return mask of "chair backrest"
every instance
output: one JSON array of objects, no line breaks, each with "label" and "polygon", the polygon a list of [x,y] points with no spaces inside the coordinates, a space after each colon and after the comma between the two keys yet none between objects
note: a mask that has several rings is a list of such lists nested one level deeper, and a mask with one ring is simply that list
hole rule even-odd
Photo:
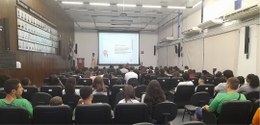
[{"label": "chair backrest", "polygon": [[107,95],[100,94],[96,94],[92,96],[94,97],[93,98],[92,103],[105,103],[109,104],[109,99]]},{"label": "chair backrest", "polygon": [[139,98],[141,98],[142,94],[144,94],[146,90],[147,86],[145,85],[138,85],[140,86],[136,86],[135,89],[135,96]]},{"label": "chair backrest", "polygon": [[0,99],[2,99],[6,97],[6,93],[4,92],[0,92]]},{"label": "chair backrest", "polygon": [[108,87],[112,88],[114,85],[118,85],[123,84],[123,82],[121,78],[111,78],[110,82],[110,86]]},{"label": "chair backrest", "polygon": [[31,101],[33,94],[36,94],[34,93],[38,92],[38,88],[37,88],[34,86],[25,86],[23,87],[24,89],[22,95],[22,97],[30,101]]},{"label": "chair backrest", "polygon": [[61,78],[61,80],[59,81],[61,81],[63,85],[65,85],[68,79],[69,78]]},{"label": "chair backrest", "polygon": [[78,124],[107,124],[111,123],[111,109],[110,105],[106,104],[107,103],[102,104],[96,103],[97,104],[85,105],[78,105],[75,110],[75,123]]},{"label": "chair backrest", "polygon": [[19,107],[1,107],[0,110],[0,124],[29,124],[29,114],[27,110],[23,108]]},{"label": "chair backrest", "polygon": [[38,105],[49,105],[49,102],[52,97],[50,94],[43,92],[36,92],[32,97],[31,102],[33,107],[37,106]]},{"label": "chair backrest", "polygon": [[224,103],[223,103],[221,111],[217,119],[218,124],[247,124],[249,115],[251,111],[252,105],[251,101],[247,100],[243,101],[228,101]]},{"label": "chair backrest", "polygon": [[142,103],[119,103],[121,104],[117,104],[114,111],[115,119],[115,123],[118,124],[132,124],[142,122],[147,122],[148,120],[148,109],[146,104]]},{"label": "chair backrest", "polygon": [[107,78],[103,78],[104,84],[108,86],[110,85],[110,80]]},{"label": "chair backrest", "polygon": [[215,114],[204,109],[202,109],[202,121],[207,124],[217,124],[217,118]]},{"label": "chair backrest", "polygon": [[252,122],[253,117],[256,111],[260,106],[260,99],[256,100],[254,103],[253,101],[253,106],[249,117],[248,124],[251,124]]},{"label": "chair backrest", "polygon": [[187,104],[190,104],[190,100],[192,96],[194,93],[194,89],[196,88],[192,85],[179,85],[178,87],[177,85],[177,90],[175,94],[174,95],[174,102],[180,107],[181,107]]},{"label": "chair backrest", "polygon": [[169,77],[158,77],[157,79],[161,86],[161,88],[165,91],[163,92],[167,92],[171,90],[175,87],[176,87],[175,83],[174,85],[172,81],[174,81]]},{"label": "chair backrest", "polygon": [[152,118],[156,120],[158,124],[166,124],[170,121],[174,120],[177,114],[177,110],[178,108],[176,104],[172,102],[166,101],[159,103],[156,105],[155,106],[152,112]]},{"label": "chair backrest", "polygon": [[214,85],[210,84],[205,84],[203,85],[198,85],[197,88],[196,92],[199,92],[204,91],[209,93],[211,98],[214,97]]},{"label": "chair backrest", "polygon": [[200,106],[201,107],[208,104],[210,100],[210,96],[208,92],[197,92],[193,94],[191,98],[190,103],[195,106]]},{"label": "chair backrest", "polygon": [[72,112],[69,106],[67,105],[54,106],[44,105],[40,105],[42,106],[37,106],[34,108],[33,115],[33,123],[36,124],[72,124]]},{"label": "chair backrest", "polygon": [[190,78],[190,79],[194,84],[194,86],[197,86],[198,84],[198,78],[194,77],[195,78]]},{"label": "chair backrest", "polygon": [[72,110],[77,106],[78,102],[81,97],[79,95],[73,94],[66,94],[62,96],[63,103],[67,105],[69,105]]},{"label": "chair backrest", "polygon": [[91,86],[93,81],[92,80],[91,78],[79,78],[77,83],[79,84],[77,85],[86,85]]},{"label": "chair backrest", "polygon": [[49,77],[47,77],[43,79],[43,83],[45,84],[49,84],[50,80]]},{"label": "chair backrest", "polygon": [[260,92],[258,91],[255,91],[247,93],[245,95],[247,99],[248,100],[252,100],[250,101],[254,102],[258,99],[260,99]]},{"label": "chair backrest", "polygon": [[62,96],[62,87],[58,85],[45,85],[40,88],[40,92],[44,92],[48,93],[54,97],[55,96]]},{"label": "chair backrest", "polygon": [[187,121],[189,122],[185,122],[180,125],[206,125],[204,122],[200,121]]},{"label": "chair backrest", "polygon": [[179,82],[183,81],[183,78],[181,77],[174,77],[170,78],[172,79],[172,84],[174,84],[175,88],[177,86]]},{"label": "chair backrest", "polygon": [[111,94],[109,99],[110,105],[111,103],[112,109],[114,107],[116,103],[115,102],[116,96],[118,92],[119,94],[120,90],[124,90],[122,89],[127,85],[113,85],[111,89]]},{"label": "chair backrest", "polygon": [[206,83],[214,84],[213,83],[213,78],[211,77],[206,77],[205,82]]},{"label": "chair backrest", "polygon": [[139,85],[139,82],[137,78],[131,78],[129,79],[127,84],[132,85],[134,87]]}]

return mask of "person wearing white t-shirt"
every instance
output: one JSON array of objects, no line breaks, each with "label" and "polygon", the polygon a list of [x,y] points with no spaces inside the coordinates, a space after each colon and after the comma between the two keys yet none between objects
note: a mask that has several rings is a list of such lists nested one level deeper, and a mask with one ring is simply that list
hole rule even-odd
[{"label": "person wearing white t-shirt", "polygon": [[141,103],[139,101],[135,99],[135,91],[133,87],[134,86],[128,85],[124,87],[123,93],[124,99],[121,100],[117,103]]},{"label": "person wearing white t-shirt", "polygon": [[125,80],[128,85],[128,80],[132,78],[134,78],[138,79],[138,77],[137,73],[134,72],[134,67],[130,67],[130,71],[125,74]]},{"label": "person wearing white t-shirt", "polygon": [[184,81],[183,82],[179,82],[175,89],[175,93],[177,90],[178,86],[182,85],[193,86],[194,84],[191,80],[190,82],[189,75],[188,73],[184,73],[182,77],[183,77]]}]

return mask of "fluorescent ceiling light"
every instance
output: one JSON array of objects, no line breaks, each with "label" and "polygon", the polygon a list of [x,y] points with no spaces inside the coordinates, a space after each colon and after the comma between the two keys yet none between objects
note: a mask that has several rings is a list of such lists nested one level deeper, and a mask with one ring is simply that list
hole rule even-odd
[{"label": "fluorescent ceiling light", "polygon": [[142,5],[142,7],[147,8],[161,8],[161,6],[155,5]]},{"label": "fluorescent ceiling light", "polygon": [[110,6],[110,3],[89,3],[90,5],[99,6]]},{"label": "fluorescent ceiling light", "polygon": [[201,4],[203,2],[201,1],[197,3],[191,8],[194,8]]},{"label": "fluorescent ceiling light", "polygon": [[173,9],[186,9],[186,7],[180,6],[169,6],[166,8]]},{"label": "fluorescent ceiling light", "polygon": [[84,3],[82,2],[76,2],[66,1],[62,1],[62,4],[69,4],[82,5]]},{"label": "fluorescent ceiling light", "polygon": [[136,7],[136,5],[132,4],[117,4],[117,6],[128,7]]}]

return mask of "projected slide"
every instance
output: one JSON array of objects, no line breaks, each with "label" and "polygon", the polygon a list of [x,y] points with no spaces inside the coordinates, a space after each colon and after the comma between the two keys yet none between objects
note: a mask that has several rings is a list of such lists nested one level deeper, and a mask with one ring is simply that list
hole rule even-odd
[{"label": "projected slide", "polygon": [[106,32],[99,32],[99,50],[98,63],[101,64],[127,64],[125,63],[132,64],[139,64],[139,33],[124,33]]}]

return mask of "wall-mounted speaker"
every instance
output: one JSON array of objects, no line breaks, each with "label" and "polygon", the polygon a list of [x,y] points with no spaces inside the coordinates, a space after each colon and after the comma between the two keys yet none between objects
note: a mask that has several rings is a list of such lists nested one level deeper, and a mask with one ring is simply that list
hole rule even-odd
[{"label": "wall-mounted speaker", "polygon": [[175,52],[177,55],[178,51],[178,47],[179,46],[175,45]]},{"label": "wall-mounted speaker", "polygon": [[156,46],[154,46],[154,55],[156,55]]},{"label": "wall-mounted speaker", "polygon": [[251,27],[247,26],[245,28],[245,40],[244,53],[247,54],[247,60],[249,57],[249,50],[250,36],[250,28]]},{"label": "wall-mounted speaker", "polygon": [[77,44],[75,44],[74,53],[77,54],[78,48]]},{"label": "wall-mounted speaker", "polygon": [[181,55],[181,45],[182,44],[178,43],[178,57],[182,56]]}]

